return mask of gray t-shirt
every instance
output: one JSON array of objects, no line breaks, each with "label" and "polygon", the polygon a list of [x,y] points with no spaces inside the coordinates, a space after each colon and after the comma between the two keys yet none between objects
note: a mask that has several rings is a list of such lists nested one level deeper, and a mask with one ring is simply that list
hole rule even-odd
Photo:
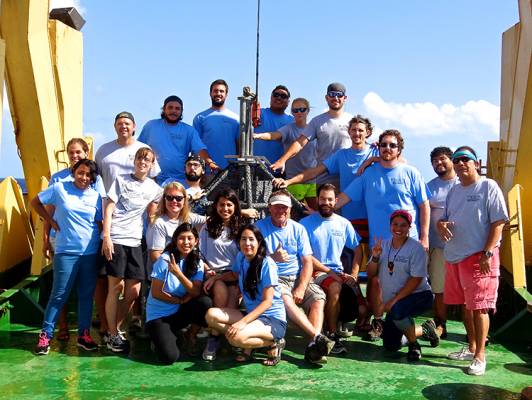
[{"label": "gray t-shirt", "polygon": [[204,225],[200,232],[200,251],[210,268],[218,272],[224,271],[225,270],[230,271],[233,264],[239,251],[235,240],[229,239],[229,228],[224,227],[221,234],[218,238],[214,239],[209,236],[206,225]]},{"label": "gray t-shirt", "polygon": [[[304,130],[303,134],[311,142],[316,142],[316,154],[317,164],[321,163],[339,149],[351,147],[352,143],[348,131],[348,125],[353,116],[349,113],[345,112],[338,118],[332,118],[327,111],[313,118]],[[335,176],[325,172],[316,177],[317,184],[335,181]]]},{"label": "gray t-shirt", "polygon": [[[386,302],[395,296],[405,285],[408,280],[413,277],[423,277],[422,281],[412,293],[422,292],[431,289],[427,279],[427,264],[428,260],[427,253],[419,242],[409,237],[400,249],[395,249],[391,247],[392,238],[382,242],[382,253],[380,257],[378,275],[382,290],[382,294],[383,302]],[[389,261],[394,263],[393,270],[391,274],[388,266]]]},{"label": "gray t-shirt", "polygon": [[[144,147],[151,147],[137,140],[128,146],[122,146],[114,140],[100,146],[96,153],[95,158],[106,191],[109,191],[111,185],[117,176],[134,172],[134,161],[135,155],[138,149]],[[161,171],[156,159],[149,175],[151,177],[156,177]]]},{"label": "gray t-shirt", "polygon": [[[302,172],[317,165],[316,158],[316,145],[315,141],[311,141],[295,156],[290,159],[286,162],[286,174],[288,179],[289,179]],[[285,151],[286,152],[292,143],[302,135],[304,128],[300,128],[293,122],[278,129],[282,136],[281,140]],[[315,180],[313,180],[304,183],[311,183]]]},{"label": "gray t-shirt", "polygon": [[173,235],[178,226],[184,222],[188,222],[195,226],[197,230],[205,221],[206,217],[191,213],[189,214],[190,220],[188,221],[184,221],[180,218],[176,219],[170,219],[166,214],[156,219],[154,223],[148,226],[146,237],[147,247],[148,250],[153,250],[162,251],[171,241]]},{"label": "gray t-shirt", "polygon": [[[456,263],[484,249],[492,223],[502,220],[508,221],[508,214],[503,194],[496,182],[491,179],[481,177],[476,183],[466,186],[459,184],[452,187],[449,192],[446,201],[446,205],[442,219],[454,223],[451,229],[453,235],[452,239],[445,244],[444,251],[445,259],[451,263]],[[497,247],[500,243],[500,238],[498,238]]]},{"label": "gray t-shirt", "polygon": [[143,215],[148,205],[152,202],[160,200],[163,191],[152,178],[147,178],[142,181],[135,179],[131,173],[118,176],[112,184],[106,196],[115,203],[115,208],[113,212],[112,217],[110,236],[113,243],[131,247],[137,247],[141,245],[143,229]]},{"label": "gray t-shirt", "polygon": [[459,183],[458,177],[448,180],[444,180],[439,177],[436,177],[426,184],[432,196],[429,200],[430,210],[429,244],[431,248],[438,248],[443,249],[445,244],[438,233],[437,222],[442,219],[444,213],[446,198],[451,187]]}]

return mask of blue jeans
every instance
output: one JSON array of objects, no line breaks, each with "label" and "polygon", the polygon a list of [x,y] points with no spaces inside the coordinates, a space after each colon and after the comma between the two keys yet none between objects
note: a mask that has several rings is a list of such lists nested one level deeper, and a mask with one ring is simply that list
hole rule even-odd
[{"label": "blue jeans", "polygon": [[383,344],[386,349],[392,351],[398,351],[401,347],[401,339],[405,331],[411,326],[415,324],[413,317],[419,315],[432,308],[433,300],[434,296],[431,290],[421,292],[413,293],[395,303],[391,310],[387,313],[384,324],[382,336],[383,340]]},{"label": "blue jeans", "polygon": [[98,275],[97,261],[98,259],[98,254],[82,255],[64,254],[55,254],[53,262],[53,285],[52,290],[44,315],[44,319],[42,329],[49,337],[53,336],[54,328],[60,312],[66,303],[70,293],[75,283],[77,284],[78,300],[78,335],[82,335],[84,331],[90,329],[92,315],[93,297]]}]

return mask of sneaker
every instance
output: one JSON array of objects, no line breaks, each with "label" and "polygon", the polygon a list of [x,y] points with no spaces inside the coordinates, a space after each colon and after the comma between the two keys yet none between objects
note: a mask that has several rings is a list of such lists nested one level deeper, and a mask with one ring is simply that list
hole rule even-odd
[{"label": "sneaker", "polygon": [[94,341],[90,335],[89,330],[84,330],[83,335],[79,336],[78,337],[77,342],[77,346],[82,348],[87,351],[94,351],[98,349],[98,344]]},{"label": "sneaker", "polygon": [[322,351],[320,349],[320,345],[315,341],[308,344],[305,350],[304,356],[304,360],[307,362],[314,364],[319,364],[326,363],[327,361],[326,357],[324,356]]},{"label": "sneaker", "polygon": [[440,336],[441,339],[447,339],[448,336],[446,324],[444,323],[441,324],[442,332]]},{"label": "sneaker", "polygon": [[203,360],[208,361],[214,361],[216,358],[216,354],[220,346],[220,338],[217,336],[210,335],[208,338],[207,343],[202,355]]},{"label": "sneaker", "polygon": [[383,329],[383,325],[384,323],[382,319],[378,318],[374,318],[371,323],[372,328],[371,329],[366,335],[364,339],[366,340],[373,341],[378,341],[381,337]]},{"label": "sneaker", "polygon": [[353,330],[349,329],[347,323],[343,323],[345,322],[338,321],[337,326],[336,334],[341,337],[343,338],[347,338],[352,336],[353,334]]},{"label": "sneaker", "polygon": [[448,353],[448,358],[453,360],[466,361],[472,361],[474,357],[474,353],[470,352],[468,346],[464,346],[461,350],[457,352],[453,352],[449,354]]},{"label": "sneaker", "polygon": [[320,334],[315,338],[315,343],[317,347],[317,349],[322,357],[327,355],[330,354],[330,353],[334,346],[335,342],[326,336],[322,334]]},{"label": "sneaker", "polygon": [[128,340],[126,336],[126,332],[124,331],[118,330],[118,336],[120,337],[123,342],[127,342]]},{"label": "sneaker", "polygon": [[42,331],[39,335],[38,342],[35,348],[35,354],[38,355],[46,355],[49,353],[50,345],[50,339],[51,339],[47,334],[46,332]]},{"label": "sneaker", "polygon": [[329,336],[330,341],[331,340],[335,342],[334,343],[332,350],[331,349],[330,354],[337,355],[348,353],[346,348],[341,341],[339,335],[335,334]]},{"label": "sneaker", "polygon": [[100,339],[100,343],[103,345],[106,345],[109,341],[110,335],[108,331],[104,331],[106,332],[99,332]]},{"label": "sneaker", "polygon": [[107,344],[107,348],[113,352],[117,353],[121,353],[126,352],[127,348],[126,343],[124,342],[119,334],[115,335],[110,335],[109,340]]},{"label": "sneaker", "polygon": [[486,362],[485,360],[483,361],[477,358],[474,358],[471,363],[467,370],[468,375],[473,375],[477,376],[482,375],[485,373],[486,366]]},{"label": "sneaker", "polygon": [[437,347],[439,344],[440,339],[436,331],[436,325],[434,321],[429,319],[425,321],[422,325],[422,330],[423,334],[422,335],[423,339],[424,339],[430,342],[431,347]]},{"label": "sneaker", "polygon": [[408,344],[408,348],[407,359],[409,361],[419,361],[421,358],[421,348],[418,342],[416,341]]}]

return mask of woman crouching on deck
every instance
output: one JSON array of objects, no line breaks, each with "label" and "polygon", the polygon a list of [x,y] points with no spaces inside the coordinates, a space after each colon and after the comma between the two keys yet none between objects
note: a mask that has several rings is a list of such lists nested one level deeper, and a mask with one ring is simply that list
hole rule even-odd
[{"label": "woman crouching on deck", "polygon": [[156,352],[161,363],[168,365],[173,364],[179,357],[180,353],[176,341],[179,331],[190,324],[194,324],[206,327],[204,315],[211,306],[211,300],[206,296],[200,296],[204,273],[204,266],[197,249],[198,241],[198,234],[195,228],[189,223],[182,223],[175,231],[169,244],[153,266],[151,287],[146,306],[146,328],[154,345]]},{"label": "woman crouching on deck", "polygon": [[244,348],[244,352],[236,358],[238,362],[249,361],[252,357],[252,349],[264,347],[268,347],[268,358],[262,363],[266,366],[274,366],[279,363],[285,344],[284,337],[286,329],[286,314],[278,282],[277,268],[274,261],[266,255],[266,245],[263,237],[258,228],[252,225],[245,225],[239,231],[237,237],[240,249],[231,272],[225,273],[222,279],[228,281],[238,280],[246,308],[246,315],[242,314],[239,310],[227,308],[211,308],[205,316],[209,327],[219,334],[224,333],[230,344],[236,347]]}]

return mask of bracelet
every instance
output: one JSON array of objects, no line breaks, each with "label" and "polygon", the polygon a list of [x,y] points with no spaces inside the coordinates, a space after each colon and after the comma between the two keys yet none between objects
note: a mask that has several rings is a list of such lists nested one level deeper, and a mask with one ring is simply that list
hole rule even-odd
[{"label": "bracelet", "polygon": [[371,262],[378,263],[380,259],[380,256],[375,256],[373,254],[369,260],[370,264]]}]

